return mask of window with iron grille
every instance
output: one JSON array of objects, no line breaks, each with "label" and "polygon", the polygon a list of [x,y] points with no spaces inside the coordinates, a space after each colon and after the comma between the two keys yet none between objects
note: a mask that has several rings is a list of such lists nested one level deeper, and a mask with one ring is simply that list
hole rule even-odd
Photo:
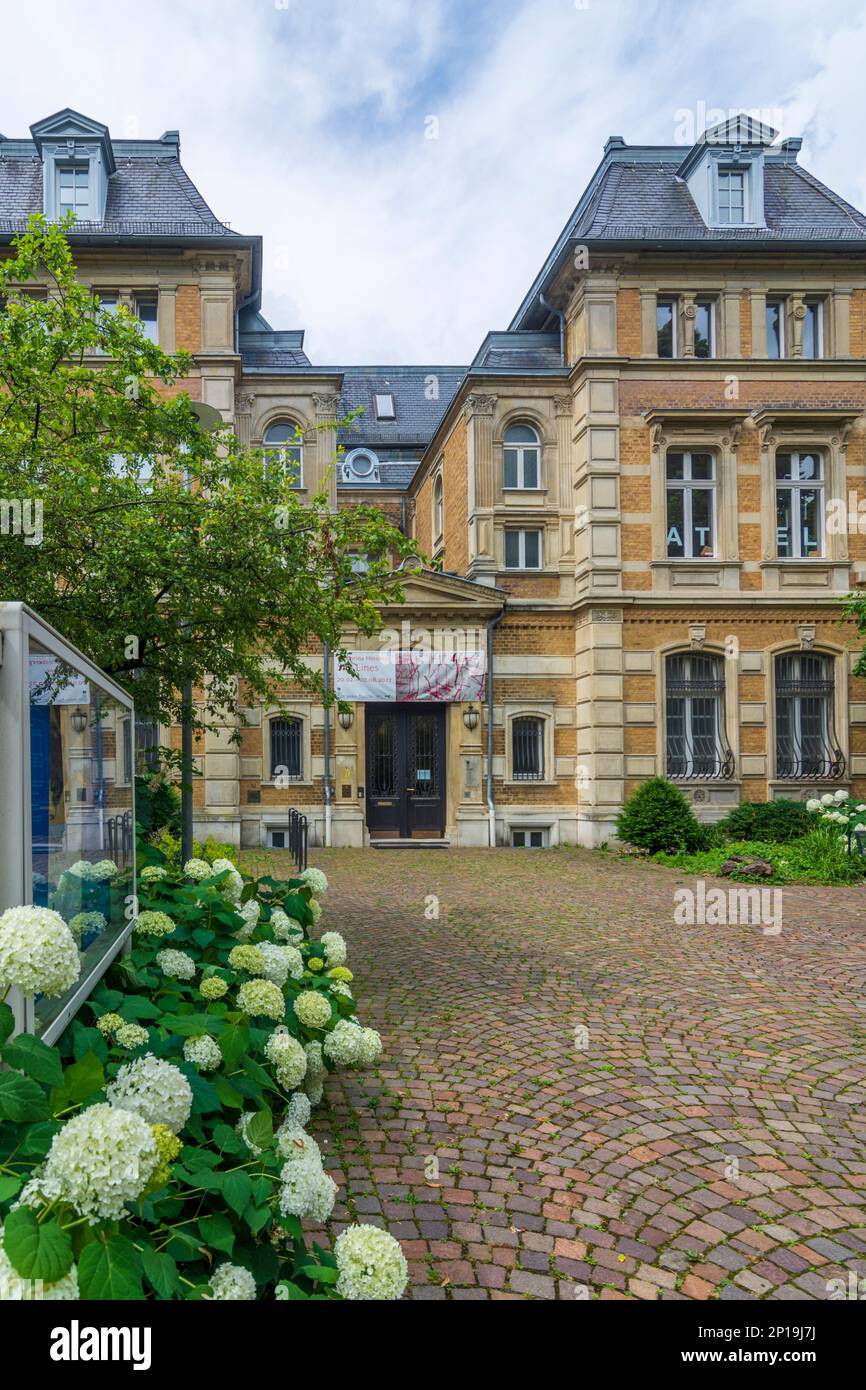
[{"label": "window with iron grille", "polygon": [[834,663],[832,657],[818,653],[790,652],[775,657],[776,757],[776,776],[780,779],[819,778],[837,778],[844,775],[846,763],[836,735],[834,711]]},{"label": "window with iron grille", "polygon": [[678,779],[705,778],[729,779],[734,775],[734,760],[726,735],[724,700],[724,669],[722,659],[711,655],[680,652],[666,657],[666,714],[667,776]]},{"label": "window with iron grille", "polygon": [[270,721],[270,758],[271,780],[275,780],[279,776],[297,780],[303,777],[302,735],[303,730],[301,718],[287,718],[275,718]]},{"label": "window with iron grille", "polygon": [[544,719],[532,716],[522,716],[512,720],[512,773],[514,780],[544,780],[545,773],[544,760]]}]

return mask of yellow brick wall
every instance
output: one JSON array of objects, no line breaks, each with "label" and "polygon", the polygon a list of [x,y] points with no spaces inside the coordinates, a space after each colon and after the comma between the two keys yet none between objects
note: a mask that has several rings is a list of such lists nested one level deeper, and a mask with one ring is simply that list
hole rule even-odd
[{"label": "yellow brick wall", "polygon": [[186,350],[190,352],[201,352],[202,335],[200,294],[197,286],[181,285],[177,288],[176,301],[176,343],[178,350]]},{"label": "yellow brick wall", "polygon": [[617,342],[619,354],[624,356],[639,357],[642,349],[642,329],[640,292],[636,289],[620,289],[617,294]]}]

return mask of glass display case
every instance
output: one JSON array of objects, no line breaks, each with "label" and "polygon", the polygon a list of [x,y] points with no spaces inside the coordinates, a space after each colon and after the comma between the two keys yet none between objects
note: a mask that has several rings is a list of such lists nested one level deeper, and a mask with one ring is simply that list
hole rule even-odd
[{"label": "glass display case", "polygon": [[132,700],[119,687],[23,604],[0,603],[0,766],[7,795],[0,800],[0,910],[28,903],[58,910],[73,932],[80,950],[81,970],[77,984],[61,998],[12,999],[17,1026],[52,1042],[85,999],[127,939],[135,913],[134,715]]}]

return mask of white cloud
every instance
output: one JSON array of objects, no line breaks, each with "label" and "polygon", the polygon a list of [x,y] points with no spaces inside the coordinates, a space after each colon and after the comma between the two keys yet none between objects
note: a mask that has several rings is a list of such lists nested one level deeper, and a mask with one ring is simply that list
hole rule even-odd
[{"label": "white cloud", "polygon": [[[805,133],[804,163],[852,201],[866,203],[866,178],[857,147],[863,115],[858,86],[866,57],[866,25],[859,0],[766,0],[728,0],[721,28],[719,7],[688,0],[592,0],[584,10],[573,0],[482,0],[471,8],[455,0],[288,0],[287,9],[272,0],[151,0],[146,4],[100,0],[73,9],[63,0],[45,0],[4,16],[6,60],[0,125],[7,135],[22,134],[32,121],[68,104],[107,122],[115,135],[155,135],[180,127],[184,164],[215,211],[239,230],[264,233],[265,314],[279,327],[307,327],[307,347],[315,362],[468,362],[487,329],[505,327],[599,159],[605,137],[613,131],[632,143],[673,142],[678,108],[783,108],[785,133]],[[427,116],[438,118],[438,139],[424,139]],[[9,60],[14,53],[39,55],[38,62]]]}]

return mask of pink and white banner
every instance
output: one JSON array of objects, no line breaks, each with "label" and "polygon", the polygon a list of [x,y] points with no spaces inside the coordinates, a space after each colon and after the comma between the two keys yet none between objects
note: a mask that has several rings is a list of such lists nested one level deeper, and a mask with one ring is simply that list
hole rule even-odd
[{"label": "pink and white banner", "polygon": [[485,692],[485,652],[410,651],[351,651],[349,657],[355,676],[338,661],[335,673],[335,694],[340,699],[356,702],[460,702],[484,700]]}]

